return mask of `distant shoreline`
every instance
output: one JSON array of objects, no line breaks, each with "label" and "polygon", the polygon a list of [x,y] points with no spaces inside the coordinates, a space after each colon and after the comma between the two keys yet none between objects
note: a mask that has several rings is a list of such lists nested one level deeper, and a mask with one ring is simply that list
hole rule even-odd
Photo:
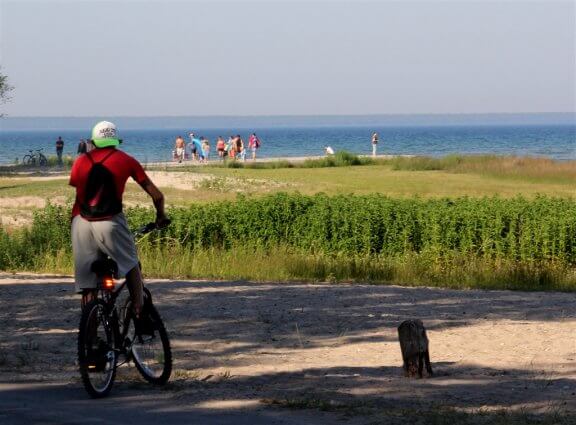
[{"label": "distant shoreline", "polygon": [[[291,163],[301,163],[308,160],[317,160],[328,157],[324,155],[318,155],[314,156],[284,157],[269,157],[257,158],[255,161],[247,157],[245,161],[234,159],[226,159],[227,162],[232,162],[234,161],[247,164],[254,163],[266,163],[284,161]],[[158,167],[167,166],[175,167],[198,166],[202,166],[218,164],[224,162],[217,158],[211,158],[208,163],[199,163],[198,161],[188,160],[179,163],[175,161],[167,161],[141,162],[145,166]],[[399,157],[411,158],[418,155],[396,155],[380,154],[374,157],[371,155],[356,155],[359,157],[364,158],[387,159],[391,159]]]}]

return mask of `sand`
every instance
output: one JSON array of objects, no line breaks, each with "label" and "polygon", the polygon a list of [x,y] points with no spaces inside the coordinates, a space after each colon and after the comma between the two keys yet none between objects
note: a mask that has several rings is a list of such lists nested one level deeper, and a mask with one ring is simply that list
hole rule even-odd
[{"label": "sand", "polygon": [[[446,406],[467,411],[502,409],[535,412],[576,412],[576,305],[573,294],[494,291],[469,291],[360,285],[324,285],[155,280],[148,283],[172,336],[175,361],[173,380],[161,396],[191,406],[199,406],[217,399],[220,404],[232,400],[252,402],[292,400],[322,402],[345,406],[361,403],[381,408],[404,406]],[[71,279],[29,275],[2,275],[0,279],[0,382],[56,382],[81,388],[76,369],[76,328],[79,318],[79,299],[73,292]],[[408,379],[403,376],[396,327],[406,318],[421,318],[428,330],[432,363],[436,376],[430,379]],[[116,390],[125,395],[146,388],[132,368],[121,367]]]},{"label": "sand", "polygon": [[[48,197],[46,198],[35,196],[17,196],[13,197],[0,197],[0,225],[7,228],[20,227],[32,224],[33,214],[36,209],[44,208],[48,202]],[[66,202],[66,198],[62,196],[52,196],[49,200],[53,205],[64,205]]]},{"label": "sand", "polygon": [[[273,180],[245,178],[225,177],[216,176],[208,173],[204,174],[181,172],[153,171],[147,171],[147,174],[157,187],[161,189],[166,188],[173,188],[188,191],[194,191],[200,188],[217,191],[244,193],[253,192],[264,193],[274,189],[291,187],[297,184],[280,182]],[[137,184],[130,180],[128,184]]]}]

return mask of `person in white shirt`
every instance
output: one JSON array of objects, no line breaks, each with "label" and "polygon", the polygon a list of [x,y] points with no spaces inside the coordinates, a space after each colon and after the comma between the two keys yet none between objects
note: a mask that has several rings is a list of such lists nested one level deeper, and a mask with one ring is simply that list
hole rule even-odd
[{"label": "person in white shirt", "polygon": [[325,146],[324,151],[325,149],[325,154],[328,155],[334,155],[335,153],[332,147],[328,146]]},{"label": "person in white shirt", "polygon": [[371,142],[372,144],[372,156],[375,157],[376,157],[376,152],[378,141],[378,133],[376,132],[374,132],[372,136]]}]

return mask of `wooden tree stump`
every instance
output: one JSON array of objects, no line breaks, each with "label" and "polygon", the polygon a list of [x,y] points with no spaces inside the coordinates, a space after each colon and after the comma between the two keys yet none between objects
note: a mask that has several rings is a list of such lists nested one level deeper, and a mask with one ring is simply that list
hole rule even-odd
[{"label": "wooden tree stump", "polygon": [[398,328],[399,341],[403,359],[403,366],[406,377],[415,377],[417,373],[419,378],[423,378],[423,367],[425,363],[428,377],[433,376],[429,354],[429,342],[427,337],[426,330],[421,320],[417,319],[403,321]]}]

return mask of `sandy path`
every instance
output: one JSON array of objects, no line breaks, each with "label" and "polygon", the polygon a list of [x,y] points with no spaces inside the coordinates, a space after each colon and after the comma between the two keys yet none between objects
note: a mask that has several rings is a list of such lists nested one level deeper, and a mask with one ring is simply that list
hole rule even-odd
[{"label": "sandy path", "polygon": [[[557,410],[576,412],[576,307],[575,294],[467,291],[358,285],[338,285],[256,284],[241,282],[203,282],[153,281],[150,286],[171,332],[176,361],[173,383],[161,395],[192,407],[238,401],[250,403],[264,399],[283,400],[320,401],[343,406],[361,403],[381,407],[444,405],[466,410],[487,409],[522,409],[535,412]],[[49,381],[79,386],[74,364],[78,303],[68,278],[21,276],[16,278],[0,277],[0,382]],[[401,320],[420,317],[429,330],[432,362],[437,376],[433,379],[411,380],[403,378],[395,328]],[[143,389],[132,369],[124,368],[119,373],[118,393],[126,395]]]}]

